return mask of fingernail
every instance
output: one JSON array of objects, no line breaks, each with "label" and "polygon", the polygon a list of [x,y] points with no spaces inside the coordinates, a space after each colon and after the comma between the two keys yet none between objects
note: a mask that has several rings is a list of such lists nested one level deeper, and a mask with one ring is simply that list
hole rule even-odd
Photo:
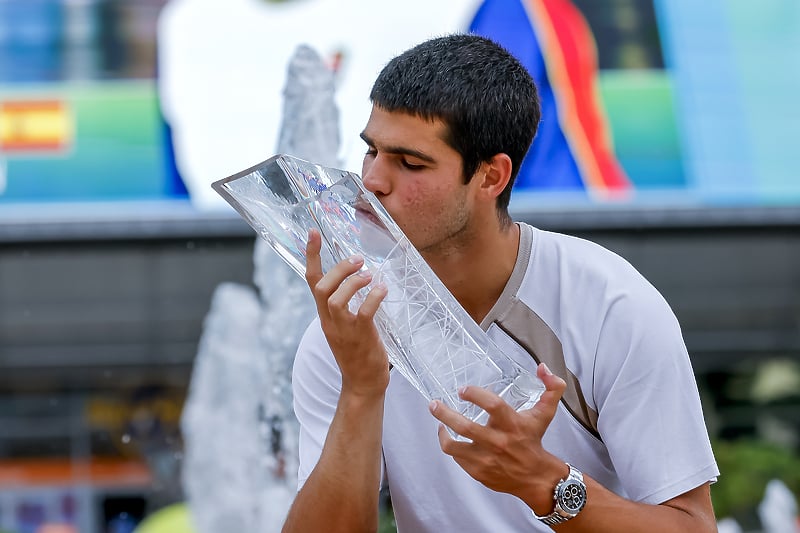
[{"label": "fingernail", "polygon": [[379,283],[374,286],[373,291],[376,291],[379,295],[382,294],[388,294],[388,288],[386,284],[382,283]]},{"label": "fingernail", "polygon": [[461,397],[462,396],[464,395],[467,389],[467,386],[463,386],[458,389],[458,392]]},{"label": "fingernail", "polygon": [[542,363],[542,365],[546,374],[549,375],[553,375],[549,368],[546,364],[547,363]]},{"label": "fingernail", "polygon": [[369,270],[362,270],[357,273],[357,274],[359,277],[366,278],[371,278],[372,274]]},{"label": "fingernail", "polygon": [[438,408],[438,402],[435,400],[434,400],[429,403],[429,409],[432,414],[434,415]]},{"label": "fingernail", "polygon": [[349,256],[348,261],[352,264],[358,264],[362,262],[363,258],[358,255],[354,255],[350,257]]}]

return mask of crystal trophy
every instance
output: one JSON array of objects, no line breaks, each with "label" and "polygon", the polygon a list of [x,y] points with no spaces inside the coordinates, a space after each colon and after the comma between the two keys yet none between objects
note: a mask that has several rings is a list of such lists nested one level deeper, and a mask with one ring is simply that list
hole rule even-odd
[{"label": "crystal trophy", "polygon": [[[544,391],[544,386],[537,376],[503,353],[468,314],[434,273],[373,194],[365,189],[359,176],[354,173],[322,166],[287,155],[279,154],[253,167],[216,182],[211,185],[299,275],[305,274],[305,248],[309,229],[316,228],[322,236],[321,265],[325,273],[338,262],[356,254],[364,257],[364,267],[373,273],[372,284],[383,282],[389,290],[375,317],[375,323],[391,364],[428,400],[437,399],[472,420],[485,425],[488,415],[481,408],[458,397],[459,387],[475,384],[496,393],[516,410],[531,407]],[[355,311],[369,291],[367,286],[356,295],[350,305]]]}]

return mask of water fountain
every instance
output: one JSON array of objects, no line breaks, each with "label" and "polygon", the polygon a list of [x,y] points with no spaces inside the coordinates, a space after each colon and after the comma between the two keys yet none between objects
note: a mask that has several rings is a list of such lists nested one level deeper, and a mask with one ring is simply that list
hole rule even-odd
[{"label": "water fountain", "polygon": [[[279,531],[296,491],[297,457],[297,424],[291,404],[291,370],[296,348],[303,331],[313,317],[313,301],[306,285],[266,243],[257,238],[254,251],[254,288],[232,283],[223,283],[216,290],[205,322],[181,424],[185,443],[183,484],[190,511],[197,533],[228,531],[247,533]],[[311,47],[299,46],[290,61],[284,95],[283,120],[277,150],[336,167],[339,144],[338,111],[334,102],[334,74]]]}]

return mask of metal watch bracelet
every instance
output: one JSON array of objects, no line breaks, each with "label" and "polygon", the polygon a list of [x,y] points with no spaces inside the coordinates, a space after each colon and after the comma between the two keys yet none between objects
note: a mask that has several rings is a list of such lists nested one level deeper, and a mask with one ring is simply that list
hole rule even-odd
[{"label": "metal watch bracelet", "polygon": [[587,497],[587,493],[585,484],[583,480],[583,474],[567,462],[569,469],[569,473],[567,477],[560,480],[555,487],[553,498],[555,502],[555,507],[553,512],[545,516],[539,516],[533,511],[533,516],[546,525],[556,525],[567,521],[573,518],[582,510],[586,503]]}]

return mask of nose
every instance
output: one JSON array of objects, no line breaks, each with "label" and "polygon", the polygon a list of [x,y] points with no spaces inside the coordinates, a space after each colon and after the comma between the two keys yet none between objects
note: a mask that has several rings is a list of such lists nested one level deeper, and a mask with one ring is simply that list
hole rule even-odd
[{"label": "nose", "polygon": [[383,159],[378,155],[368,155],[365,156],[362,166],[362,180],[366,189],[379,197],[387,195],[391,192],[391,183],[388,176],[386,165],[384,165]]}]

